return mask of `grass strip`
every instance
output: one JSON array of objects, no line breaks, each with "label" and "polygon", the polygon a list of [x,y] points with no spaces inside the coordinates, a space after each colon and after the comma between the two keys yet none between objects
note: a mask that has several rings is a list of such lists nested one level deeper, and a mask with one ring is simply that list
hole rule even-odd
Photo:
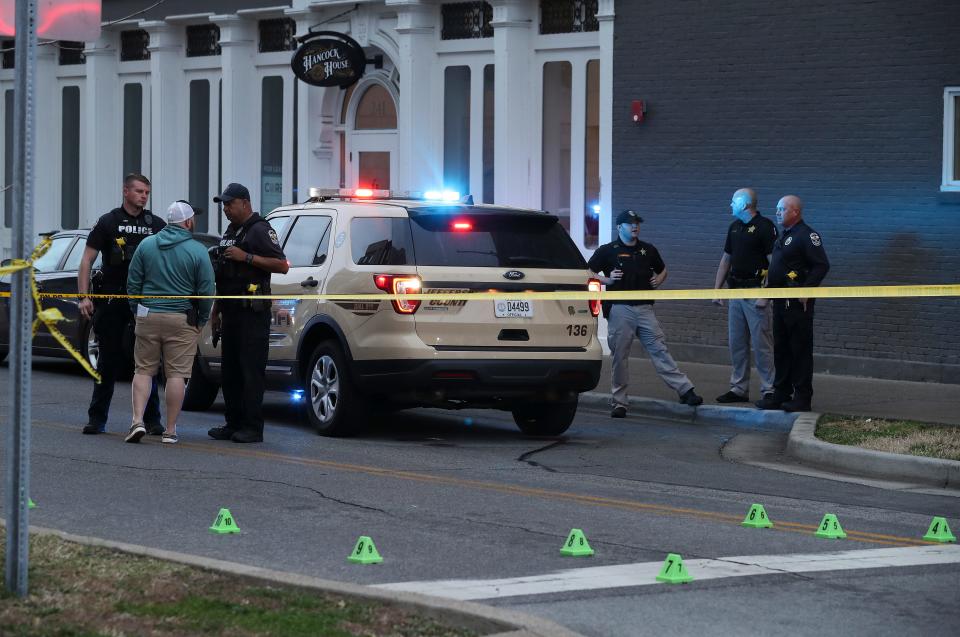
[{"label": "grass strip", "polygon": [[[474,637],[473,631],[454,628],[390,605],[246,580],[189,566],[68,542],[51,535],[30,537],[29,596],[20,599],[4,591],[0,594],[0,635],[22,637],[116,637],[131,636],[184,637],[200,635],[214,637]],[[6,530],[0,527],[0,537],[6,542]]]},{"label": "grass strip", "polygon": [[896,420],[827,414],[817,422],[816,437],[826,442],[852,446],[879,451],[952,460],[960,460],[960,427],[948,425],[940,425],[904,420]]}]

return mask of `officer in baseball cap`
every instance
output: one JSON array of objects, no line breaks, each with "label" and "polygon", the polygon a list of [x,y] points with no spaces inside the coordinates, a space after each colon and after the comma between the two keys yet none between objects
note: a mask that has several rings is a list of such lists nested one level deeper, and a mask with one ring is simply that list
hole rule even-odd
[{"label": "officer in baseball cap", "polygon": [[[653,300],[625,299],[603,302],[603,314],[608,320],[608,342],[612,358],[612,418],[626,417],[629,402],[627,391],[629,376],[628,367],[629,353],[634,337],[639,338],[662,380],[677,392],[681,403],[692,406],[700,405],[704,400],[694,392],[694,386],[687,376],[681,372],[667,349],[662,329],[653,311]],[[627,209],[620,212],[616,218],[617,239],[598,248],[588,262],[588,267],[609,291],[654,290],[666,280],[667,269],[657,249],[651,244],[639,240],[639,227],[643,220],[635,211]]]}]

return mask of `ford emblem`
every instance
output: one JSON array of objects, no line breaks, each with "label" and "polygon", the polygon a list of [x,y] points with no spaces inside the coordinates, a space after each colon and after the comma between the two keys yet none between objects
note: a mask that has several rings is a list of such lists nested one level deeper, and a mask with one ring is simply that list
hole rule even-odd
[{"label": "ford emblem", "polygon": [[515,270],[510,270],[503,274],[504,278],[511,280],[518,280],[522,279],[526,276],[523,272]]}]

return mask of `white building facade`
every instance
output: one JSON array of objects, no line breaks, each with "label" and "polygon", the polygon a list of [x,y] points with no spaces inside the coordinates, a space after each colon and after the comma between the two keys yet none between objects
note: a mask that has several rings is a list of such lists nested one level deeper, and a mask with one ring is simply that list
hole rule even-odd
[{"label": "white building facade", "polygon": [[[100,215],[119,204],[121,178],[131,171],[146,174],[153,183],[152,208],[162,211],[170,201],[185,198],[212,211],[200,220],[200,229],[219,234],[227,225],[210,200],[228,182],[241,182],[250,189],[254,208],[263,211],[307,199],[309,187],[368,187],[423,191],[442,187],[471,195],[478,202],[545,209],[560,216],[584,254],[609,239],[610,229],[614,0],[490,0],[486,2],[294,0],[287,6],[241,2],[171,2],[133,16],[119,15],[138,3],[104,1],[105,27],[98,42],[41,45],[37,70],[36,231],[90,227]],[[296,39],[313,29],[348,34],[364,48],[369,62],[361,81],[347,89],[312,87],[295,78],[290,65]],[[0,158],[7,184],[12,176],[13,56],[6,50],[0,75],[0,119],[4,126]],[[1,198],[0,253],[9,257],[12,196]],[[189,7],[190,13],[168,14],[177,7]]]}]

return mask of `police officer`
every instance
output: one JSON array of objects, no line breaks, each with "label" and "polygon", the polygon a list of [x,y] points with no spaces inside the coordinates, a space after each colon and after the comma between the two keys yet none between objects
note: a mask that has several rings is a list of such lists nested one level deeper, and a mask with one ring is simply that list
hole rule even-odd
[{"label": "police officer", "polygon": [[265,387],[265,368],[268,355],[271,300],[257,298],[270,294],[270,273],[286,273],[289,267],[275,231],[266,220],[252,210],[249,191],[242,185],[231,182],[213,202],[222,203],[224,212],[230,224],[215,252],[214,265],[218,295],[241,295],[249,298],[235,300],[219,299],[214,304],[211,315],[212,329],[222,337],[222,388],[225,404],[225,425],[210,429],[207,435],[218,440],[231,440],[238,443],[262,442],[263,438],[262,400]]},{"label": "police officer", "polygon": [[[781,409],[794,412],[810,410],[812,396],[814,299],[803,298],[773,299],[773,324],[775,368],[774,391],[755,404],[762,409]],[[768,276],[768,287],[818,287],[829,270],[829,264],[820,235],[802,220],[802,201],[797,196],[789,195],[779,200],[777,207],[777,219],[783,230],[773,249]]]},{"label": "police officer", "polygon": [[[725,281],[731,289],[761,288],[765,277],[777,232],[775,223],[757,212],[757,195],[752,189],[743,188],[736,191],[732,197],[731,208],[734,219],[728,228],[724,250],[715,278],[715,288],[720,289]],[[730,299],[728,305],[728,344],[731,356],[732,368],[729,390],[716,398],[718,403],[749,402],[751,347],[760,379],[761,396],[773,391],[774,371],[772,325],[768,299]],[[722,307],[724,300],[716,299],[714,303]]]},{"label": "police officer", "polygon": [[[652,300],[618,300],[603,303],[604,317],[608,319],[608,342],[612,358],[612,406],[611,417],[622,418],[626,416],[629,401],[627,391],[629,377],[628,364],[630,350],[634,337],[639,338],[662,380],[679,395],[681,403],[693,406],[702,405],[703,399],[694,392],[694,386],[685,374],[681,372],[666,346],[664,333],[654,313]],[[616,218],[618,237],[615,241],[599,247],[588,262],[589,269],[611,291],[650,290],[658,288],[667,277],[666,267],[657,249],[651,244],[638,240],[639,225],[644,220],[631,210],[624,210]]]},{"label": "police officer", "polygon": [[[150,181],[141,174],[130,174],[123,179],[123,206],[114,209],[100,217],[88,236],[78,272],[78,292],[82,295],[90,293],[92,265],[98,254],[102,254],[102,268],[96,279],[94,292],[105,294],[126,294],[128,267],[135,251],[141,240],[160,231],[167,224],[145,208],[151,189]],[[116,379],[126,365],[132,364],[133,316],[127,299],[101,299],[95,303],[89,298],[81,298],[78,307],[81,317],[91,321],[99,343],[97,370],[101,377],[101,383],[95,384],[88,412],[88,421],[81,431],[85,434],[96,434],[104,432]],[[154,381],[144,415],[146,431],[152,435],[162,435],[157,388]]]}]

